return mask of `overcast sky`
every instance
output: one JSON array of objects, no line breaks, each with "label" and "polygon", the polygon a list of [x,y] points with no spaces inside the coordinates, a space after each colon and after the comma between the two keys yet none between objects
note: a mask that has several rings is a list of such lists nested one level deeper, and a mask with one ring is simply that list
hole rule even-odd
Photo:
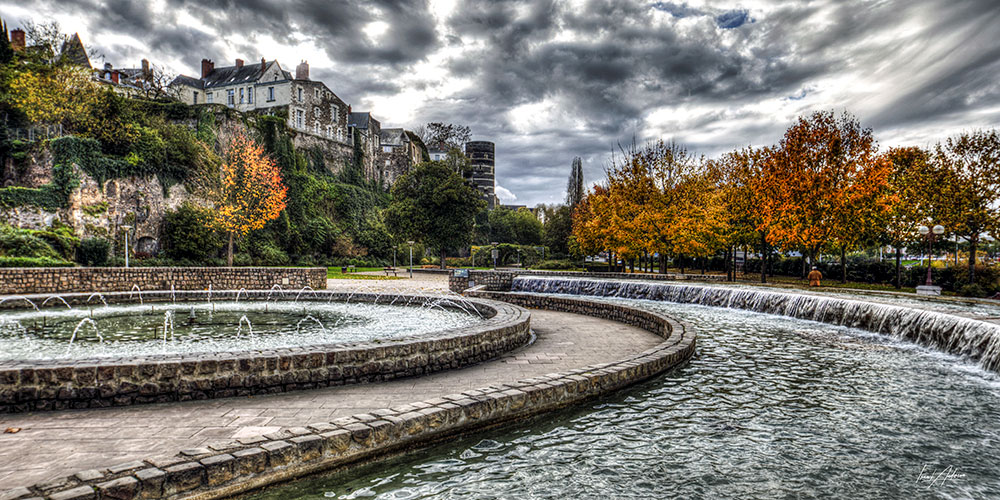
[{"label": "overcast sky", "polygon": [[422,123],[440,121],[469,125],[475,139],[496,142],[497,193],[505,202],[532,205],[562,201],[573,156],[582,156],[588,184],[601,180],[610,154],[618,142],[675,139],[696,153],[713,156],[740,146],[774,144],[795,117],[819,110],[848,110],[874,130],[881,146],[928,145],[963,131],[1000,126],[1000,0],[786,0],[692,0],[687,2],[432,0],[423,1],[253,0],[0,0],[0,14],[12,28],[25,19],[58,21],[65,32],[79,31],[85,44],[95,47],[116,67],[134,67],[144,57],[177,73],[198,76],[202,57],[227,66],[235,59],[276,59],[289,71],[302,59],[310,62],[312,79],[320,79],[357,111],[371,110],[384,126],[412,128]]}]

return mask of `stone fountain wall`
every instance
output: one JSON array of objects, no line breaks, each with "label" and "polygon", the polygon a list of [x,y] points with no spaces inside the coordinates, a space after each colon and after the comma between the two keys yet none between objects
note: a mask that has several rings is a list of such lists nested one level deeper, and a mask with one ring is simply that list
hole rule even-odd
[{"label": "stone fountain wall", "polygon": [[[342,301],[381,303],[431,303],[457,311],[472,306],[487,319],[466,327],[411,337],[349,344],[328,344],[236,352],[218,352],[61,360],[0,360],[0,413],[105,407],[254,395],[376,381],[426,374],[492,359],[527,343],[531,335],[529,312],[517,306],[476,300],[458,304],[447,298],[319,291],[305,294],[301,300]],[[156,291],[142,293],[143,303],[165,302],[206,301],[207,292],[182,292]],[[258,290],[247,292],[216,292],[211,296],[216,300],[231,300],[241,293],[244,301],[268,300],[271,292]],[[114,304],[139,302],[138,294],[118,293],[106,295],[108,302]],[[86,306],[88,294],[63,295],[69,305]],[[3,307],[25,306],[21,299],[6,302]]]},{"label": "stone fountain wall", "polygon": [[206,290],[211,286],[213,290],[266,289],[278,285],[285,289],[299,289],[308,286],[314,289],[326,288],[326,268],[206,267],[144,267],[140,268],[0,268],[0,294],[22,294],[130,291],[135,285],[144,290],[168,290],[172,287],[177,290]]},{"label": "stone fountain wall", "polygon": [[772,314],[860,329],[912,342],[976,362],[985,369],[1000,373],[1000,325],[940,312],[904,306],[846,299],[827,295],[780,292],[748,288],[701,286],[676,283],[651,283],[604,280],[575,280],[535,277],[517,277],[513,283],[513,291],[552,294],[566,294],[651,300],[748,310],[760,313]]}]

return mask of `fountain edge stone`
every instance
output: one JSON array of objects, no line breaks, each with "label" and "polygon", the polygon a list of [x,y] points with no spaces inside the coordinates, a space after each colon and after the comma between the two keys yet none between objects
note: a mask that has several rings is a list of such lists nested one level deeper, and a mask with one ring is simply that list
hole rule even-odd
[{"label": "fountain edge stone", "polygon": [[[522,308],[508,304],[461,298],[488,319],[467,327],[381,341],[346,344],[324,344],[252,351],[194,353],[47,361],[21,360],[0,360],[0,413],[91,408],[252,395],[385,380],[451,369],[491,359],[527,343],[530,338],[530,314]],[[420,304],[437,301],[442,307],[461,310],[453,297],[391,294],[376,294],[319,290],[309,292],[300,300],[347,301],[378,303]],[[103,295],[112,303],[204,301],[209,291],[145,291],[138,294],[118,292]],[[215,300],[233,299],[238,293],[244,301],[267,300],[274,290],[211,291]],[[61,294],[70,305],[86,303],[91,294]],[[0,307],[15,307],[15,302],[9,300]],[[35,295],[27,297],[44,300],[49,295]]]}]

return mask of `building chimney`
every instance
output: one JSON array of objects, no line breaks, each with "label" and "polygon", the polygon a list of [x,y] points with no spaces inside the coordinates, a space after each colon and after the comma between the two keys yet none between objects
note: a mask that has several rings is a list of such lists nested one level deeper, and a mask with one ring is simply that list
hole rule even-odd
[{"label": "building chimney", "polygon": [[296,68],[296,75],[295,80],[309,80],[309,67],[307,61],[302,61]]},{"label": "building chimney", "polygon": [[348,105],[348,114],[352,113],[352,109],[351,105]]},{"label": "building chimney", "polygon": [[243,67],[244,65],[244,60],[239,58],[235,60],[235,67],[238,69]]},{"label": "building chimney", "polygon": [[266,67],[266,62],[265,58],[262,57],[261,59],[260,66],[260,70],[262,75],[264,74]]},{"label": "building chimney", "polygon": [[118,70],[114,70],[110,72],[111,81],[115,84],[119,84],[120,80],[120,75]]},{"label": "building chimney", "polygon": [[144,80],[148,81],[152,81],[152,72],[150,68],[150,65],[148,60],[144,58],[141,60],[142,76]]},{"label": "building chimney", "polygon": [[18,51],[22,51],[25,47],[25,32],[20,29],[15,29],[10,31],[10,44],[13,50]]},{"label": "building chimney", "polygon": [[214,62],[207,59],[203,59],[201,67],[202,67],[202,72],[201,77],[204,78],[210,73],[214,70]]}]

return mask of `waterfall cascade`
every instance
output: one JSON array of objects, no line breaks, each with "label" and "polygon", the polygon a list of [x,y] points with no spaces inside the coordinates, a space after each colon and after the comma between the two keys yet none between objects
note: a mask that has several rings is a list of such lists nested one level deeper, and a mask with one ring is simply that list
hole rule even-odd
[{"label": "waterfall cascade", "polygon": [[516,277],[511,291],[600,296],[663,301],[740,309],[779,315],[861,329],[913,342],[976,361],[984,368],[993,371],[1000,371],[1000,325],[928,310],[823,296],[785,293],[758,290],[676,284],[526,277]]}]

